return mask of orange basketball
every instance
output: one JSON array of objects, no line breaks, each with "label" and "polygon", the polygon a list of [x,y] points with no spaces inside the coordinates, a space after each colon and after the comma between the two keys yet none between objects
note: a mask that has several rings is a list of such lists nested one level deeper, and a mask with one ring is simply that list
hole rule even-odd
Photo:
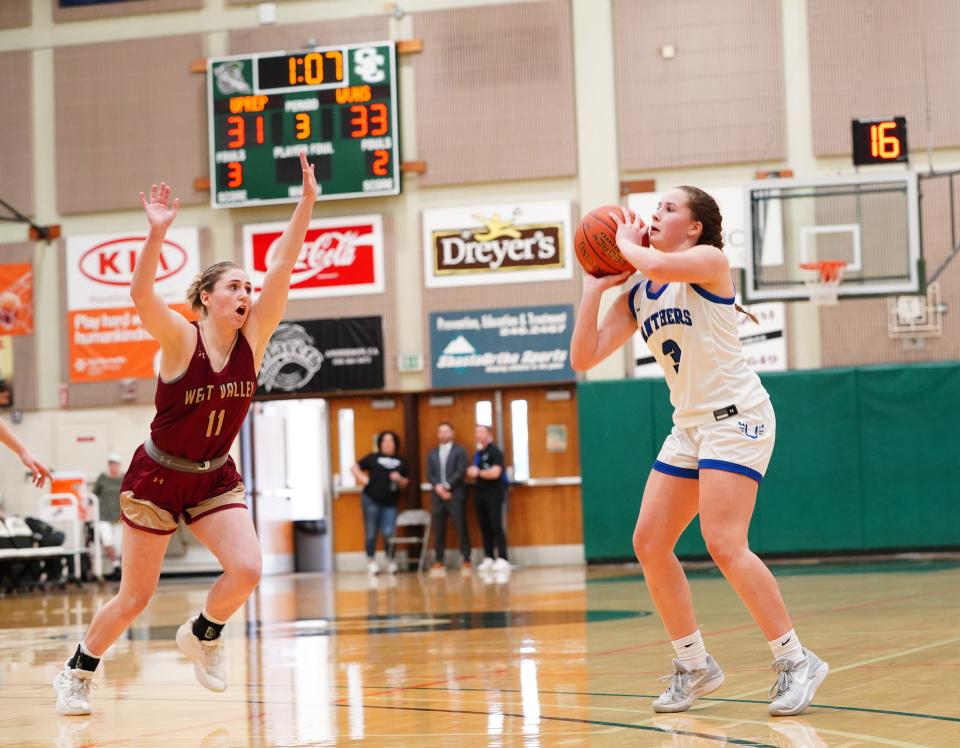
[{"label": "orange basketball", "polygon": [[[616,234],[617,226],[610,215],[611,211],[619,214],[621,207],[613,205],[604,205],[590,211],[581,221],[577,227],[574,237],[574,245],[577,258],[584,270],[594,276],[615,275],[634,268],[622,255],[616,244]],[[632,220],[634,214],[628,208],[628,214]]]}]

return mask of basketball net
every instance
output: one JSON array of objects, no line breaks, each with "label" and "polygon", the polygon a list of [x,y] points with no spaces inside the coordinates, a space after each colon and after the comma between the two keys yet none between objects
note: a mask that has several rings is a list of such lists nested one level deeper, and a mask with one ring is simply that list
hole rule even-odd
[{"label": "basketball net", "polygon": [[838,291],[847,262],[840,260],[827,260],[800,264],[801,270],[816,271],[816,277],[805,282],[808,297],[811,303],[818,306],[833,305],[838,304]]}]

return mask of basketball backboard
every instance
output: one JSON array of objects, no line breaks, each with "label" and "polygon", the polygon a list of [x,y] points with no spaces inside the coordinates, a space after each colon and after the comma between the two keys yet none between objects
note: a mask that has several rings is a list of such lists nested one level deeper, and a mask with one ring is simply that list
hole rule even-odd
[{"label": "basketball backboard", "polygon": [[833,260],[844,261],[842,279],[836,289],[839,297],[862,297],[920,293],[925,281],[921,249],[917,176],[913,171],[882,175],[770,179],[749,182],[744,189],[748,226],[742,291],[745,302],[810,299],[809,281],[817,276],[801,267]]}]

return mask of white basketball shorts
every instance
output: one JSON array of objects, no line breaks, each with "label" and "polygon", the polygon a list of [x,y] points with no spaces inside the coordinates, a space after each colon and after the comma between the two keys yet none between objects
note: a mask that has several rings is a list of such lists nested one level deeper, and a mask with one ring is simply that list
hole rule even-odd
[{"label": "white basketball shorts", "polygon": [[758,405],[724,419],[688,428],[674,427],[664,443],[653,467],[657,471],[677,477],[697,479],[701,469],[715,469],[742,474],[760,482],[770,462],[775,441],[776,421],[772,405],[768,399]]}]

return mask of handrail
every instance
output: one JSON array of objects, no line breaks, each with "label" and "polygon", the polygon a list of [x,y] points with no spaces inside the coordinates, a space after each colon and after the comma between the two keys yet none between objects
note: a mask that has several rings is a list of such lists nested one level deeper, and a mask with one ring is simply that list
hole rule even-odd
[{"label": "handrail", "polygon": [[[581,485],[582,481],[581,476],[558,476],[549,478],[532,478],[521,481],[511,481],[511,486],[524,487],[553,487],[558,486]],[[420,484],[420,490],[424,492],[428,492],[432,490],[432,484],[424,482]],[[474,484],[467,484],[468,486]]]},{"label": "handrail", "polygon": [[[532,478],[521,481],[511,481],[511,486],[536,488],[541,487],[578,486],[582,484],[582,480],[581,476],[558,476],[547,478]],[[347,487],[334,487],[334,496],[342,495],[359,494],[363,491],[361,486],[351,486]],[[419,485],[420,492],[430,492],[432,489],[432,484],[424,482]],[[471,487],[474,484],[466,484]]]}]

